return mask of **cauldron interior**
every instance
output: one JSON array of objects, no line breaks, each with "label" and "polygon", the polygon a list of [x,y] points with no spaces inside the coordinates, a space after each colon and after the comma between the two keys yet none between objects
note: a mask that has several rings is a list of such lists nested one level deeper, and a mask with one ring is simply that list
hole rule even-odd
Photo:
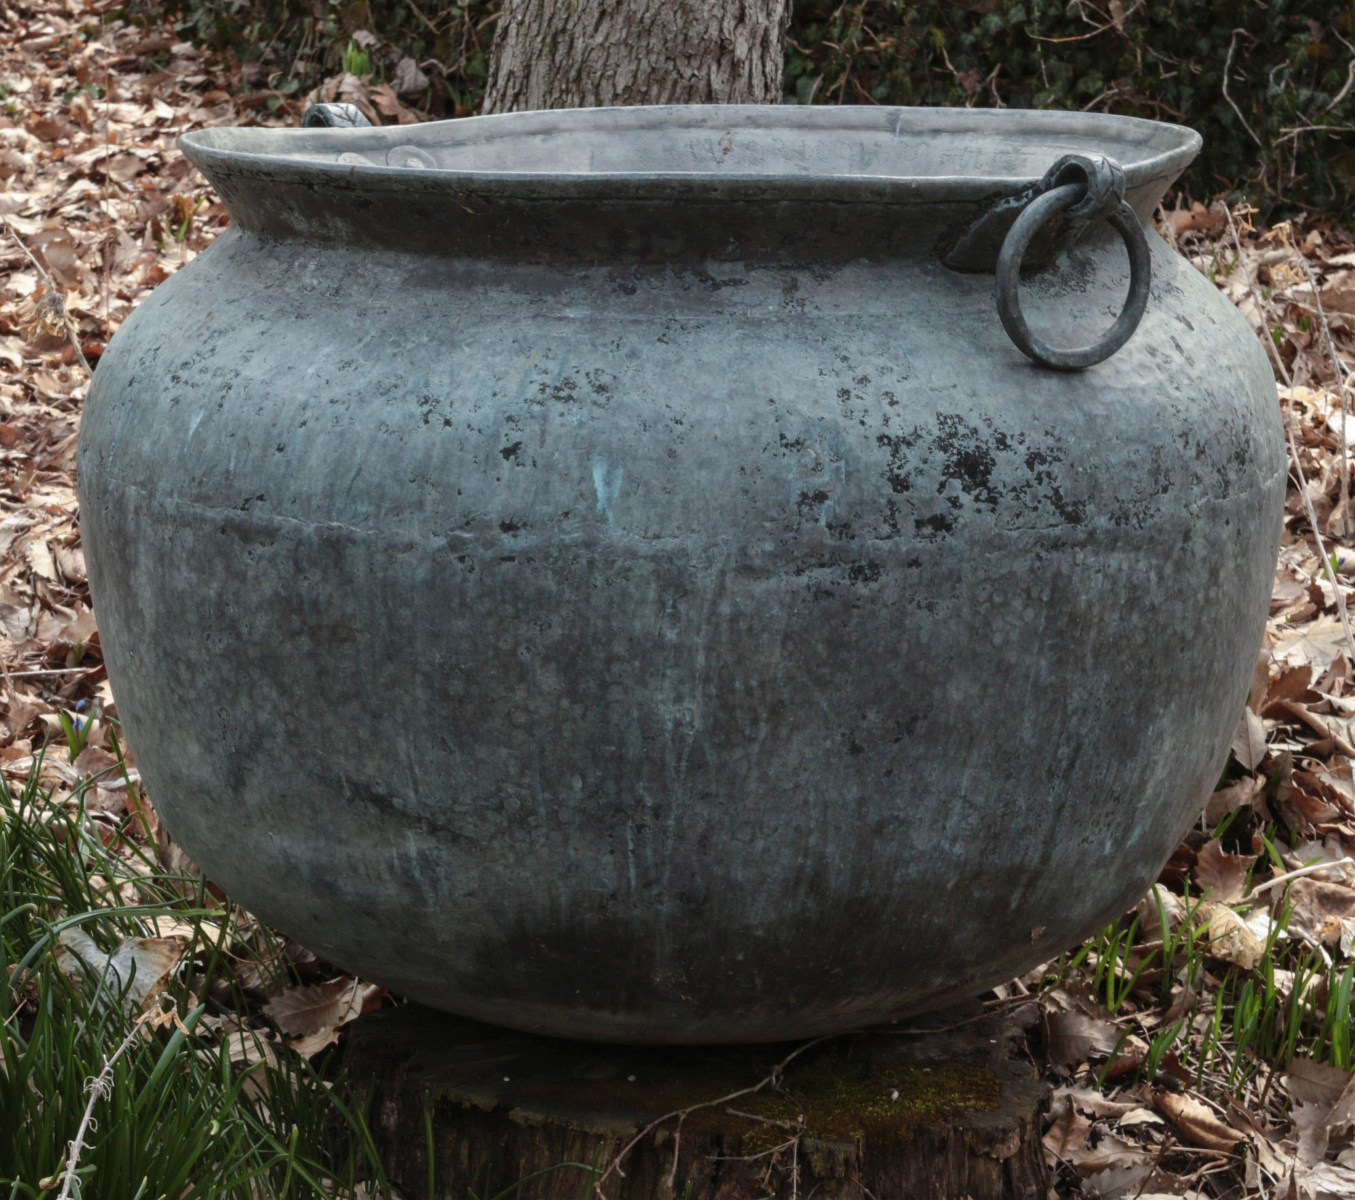
[{"label": "cauldron interior", "polygon": [[1049,112],[1023,112],[1015,123],[1006,113],[912,109],[804,109],[737,106],[714,109],[693,106],[522,113],[420,125],[338,130],[208,129],[189,134],[189,148],[285,159],[298,163],[333,164],[336,150],[359,156],[412,148],[423,153],[384,165],[476,175],[527,176],[767,178],[924,179],[966,178],[1006,183],[1015,178],[1037,178],[1063,153],[1111,153],[1132,175],[1154,174],[1198,148],[1198,135],[1186,128],[1142,120]]}]

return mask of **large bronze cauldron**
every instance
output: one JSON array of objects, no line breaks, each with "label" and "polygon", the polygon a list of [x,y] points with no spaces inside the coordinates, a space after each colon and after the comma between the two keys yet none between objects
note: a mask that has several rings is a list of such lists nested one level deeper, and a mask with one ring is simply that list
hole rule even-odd
[{"label": "large bronze cauldron", "polygon": [[1262,633],[1284,489],[1281,430],[1266,360],[1242,319],[1144,223],[1199,141],[1183,128],[1078,113],[694,106],[512,114],[411,127],[202,130],[183,142],[231,210],[232,229],[145,302],[113,341],[92,387],[79,455],[84,530],[107,663],[133,749],[172,833],[232,895],[322,954],[425,1003],[529,1031],[631,1042],[774,1040],[843,1029],[970,995],[1072,944],[1140,895],[1191,821],[1220,770]]}]

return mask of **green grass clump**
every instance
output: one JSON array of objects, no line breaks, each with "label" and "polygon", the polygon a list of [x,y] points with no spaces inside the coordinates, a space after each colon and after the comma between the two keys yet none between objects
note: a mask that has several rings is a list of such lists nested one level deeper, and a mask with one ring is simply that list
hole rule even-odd
[{"label": "green grass clump", "polygon": [[[1194,999],[1177,1018],[1151,1028],[1135,1078],[1153,1081],[1170,1056],[1176,1071],[1188,1073],[1197,1089],[1211,1082],[1220,1094],[1244,1099],[1253,1083],[1268,1091],[1270,1081],[1300,1056],[1344,1070],[1355,1068],[1354,965],[1344,966],[1301,938],[1288,934],[1292,905],[1281,904],[1266,923],[1268,931],[1254,966],[1242,966],[1211,951],[1208,916],[1201,899],[1185,896],[1182,917],[1173,922],[1162,908],[1160,892],[1154,892],[1160,935],[1145,939],[1138,916],[1116,919],[1057,966],[1053,980],[1076,980],[1128,1032],[1139,1015],[1168,1009],[1175,988],[1185,987]],[[1245,915],[1264,905],[1265,898],[1228,907]]]},{"label": "green grass clump", "polygon": [[[160,871],[152,853],[121,834],[106,845],[86,807],[94,788],[88,781],[60,800],[40,785],[40,760],[21,791],[0,787],[0,1199],[72,1197],[82,1200],[188,1200],[390,1196],[363,1119],[340,1102],[317,1071],[283,1044],[265,1042],[231,1006],[197,997],[223,995],[230,913],[217,906],[200,881]],[[136,981],[96,967],[80,972],[78,958],[59,963],[56,950],[61,932],[78,928],[106,953],[126,939],[156,936],[156,917],[173,919],[187,942],[180,967],[141,1008],[126,1001]],[[69,1154],[83,1121],[85,1130],[72,1175]]]}]

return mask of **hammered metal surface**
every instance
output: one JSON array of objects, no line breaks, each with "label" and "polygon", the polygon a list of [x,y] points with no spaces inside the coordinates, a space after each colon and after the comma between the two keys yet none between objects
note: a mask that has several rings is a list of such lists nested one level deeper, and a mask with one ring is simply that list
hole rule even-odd
[{"label": "hammered metal surface", "polygon": [[[803,110],[780,110],[764,151],[800,172],[732,182],[707,175],[586,177],[587,155],[564,146],[577,186],[532,158],[529,173],[492,172],[494,130],[575,130],[594,114],[525,114],[408,130],[203,131],[192,150],[230,204],[235,227],[137,309],[103,357],[84,416],[79,473],[86,549],[109,672],[138,762],[173,836],[236,898],[324,956],[433,1006],[526,1030],[620,1042],[753,1041],[803,1037],[946,1004],[1054,955],[1130,904],[1153,879],[1218,777],[1262,634],[1285,487],[1281,432],[1269,367],[1245,321],[1153,234],[1153,293],[1142,326],[1119,355],[1076,376],[1039,370],[1010,344],[993,311],[992,276],[951,271],[939,257],[997,195],[1028,189],[1056,124],[977,113],[969,176],[847,179],[815,174],[812,137],[783,155]],[[1124,253],[1113,233],[1086,241],[1024,287],[1030,322],[1071,342],[1106,325],[1125,295]],[[1141,216],[1194,150],[1190,137],[1097,119],[1084,137],[1123,162]],[[287,158],[287,146],[387,156],[407,143],[436,158],[439,135],[473,145],[482,177]],[[681,110],[682,144],[757,141],[763,110]],[[871,119],[933,165],[941,154],[898,110],[847,111],[836,141]],[[624,120],[663,124],[663,112],[596,113],[613,134]],[[855,153],[834,144],[830,175]]]}]

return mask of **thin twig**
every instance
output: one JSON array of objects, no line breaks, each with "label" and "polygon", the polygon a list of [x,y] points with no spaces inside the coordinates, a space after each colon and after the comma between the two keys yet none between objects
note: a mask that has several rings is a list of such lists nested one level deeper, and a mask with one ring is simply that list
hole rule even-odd
[{"label": "thin twig", "polygon": [[1355,866],[1355,859],[1344,857],[1337,860],[1314,863],[1282,874],[1253,887],[1240,903],[1244,903],[1261,893],[1267,891],[1296,879],[1322,871],[1344,866]]},{"label": "thin twig", "polygon": [[745,1112],[732,1108],[726,1108],[725,1112],[730,1115],[744,1119],[793,1131],[801,1131],[801,1126],[796,1123],[778,1120]]},{"label": "thin twig", "polygon": [[693,1112],[726,1104],[741,1097],[759,1092],[777,1082],[791,1062],[810,1049],[838,1035],[824,1035],[802,1044],[775,1065],[767,1076],[757,1083],[712,1100],[691,1105],[665,1114],[648,1123],[619,1151],[596,1181],[595,1192],[600,1200],[607,1200],[602,1186],[612,1174],[625,1175],[621,1164],[633,1149],[658,1128],[670,1120],[676,1119],[680,1122]]},{"label": "thin twig", "polygon": [[797,1136],[782,1143],[764,1150],[747,1155],[733,1156],[715,1155],[709,1156],[711,1161],[752,1162],[758,1159],[770,1156],[774,1156],[795,1145],[800,1139],[800,1135]]},{"label": "thin twig", "polygon": [[680,1141],[683,1123],[682,1118],[679,1118],[674,1131],[672,1159],[672,1163],[668,1178],[668,1185],[670,1193],[675,1193],[677,1184],[677,1174],[679,1166],[680,1152]]},{"label": "thin twig", "polygon": [[1336,108],[1346,96],[1355,82],[1355,58],[1352,58],[1348,66],[1348,71],[1346,79],[1340,90],[1330,103],[1325,107],[1324,112],[1329,112]]},{"label": "thin twig", "polygon": [[430,31],[436,35],[439,32],[436,25],[420,10],[413,0],[408,0],[409,6]]},{"label": "thin twig", "polygon": [[51,669],[24,671],[13,671],[5,670],[6,678],[32,678],[90,674],[102,669],[97,666],[59,669]]},{"label": "thin twig", "polygon": [[[1143,0],[1136,0],[1124,13],[1119,22],[1112,19],[1098,26],[1094,26],[1090,32],[1079,35],[1072,35],[1065,37],[1049,37],[1032,34],[1027,31],[1027,35],[1039,42],[1044,42],[1060,44],[1084,41],[1095,37],[1112,28],[1119,28],[1122,33],[1122,23],[1142,5]],[[1084,15],[1083,19],[1089,24],[1093,24]]]},{"label": "thin twig", "polygon": [[1325,133],[1329,134],[1355,131],[1355,125],[1348,124],[1336,125],[1309,125],[1282,127],[1276,141],[1277,146],[1281,143],[1295,139],[1305,134],[1314,133]]},{"label": "thin twig", "polygon": [[1236,27],[1232,32],[1232,36],[1224,67],[1222,78],[1222,94],[1234,111],[1245,129],[1261,149],[1265,150],[1265,144],[1252,128],[1231,96],[1228,90],[1228,75],[1234,57],[1237,35],[1246,31]]},{"label": "thin twig", "polygon": [[112,1071],[116,1063],[141,1032],[142,1026],[149,1014],[138,1018],[127,1035],[104,1065],[98,1076],[88,1081],[89,1099],[74,1138],[68,1147],[68,1162],[57,1200],[70,1200],[71,1190],[75,1183],[78,1161],[84,1146],[84,1140],[93,1127],[93,1110],[99,1098],[108,1094]]},{"label": "thin twig", "polygon": [[76,356],[88,375],[92,377],[93,371],[81,348],[76,331],[66,314],[64,299],[48,271],[32,253],[17,232],[9,223],[4,214],[0,212],[0,222],[42,277],[49,288],[49,292],[59,302],[62,321],[66,328],[69,341]]},{"label": "thin twig", "polygon": [[[984,1012],[955,1023],[939,1027],[903,1028],[887,1028],[876,1031],[883,1034],[924,1036],[948,1032],[982,1021],[994,1019],[994,1011],[986,1009]],[[1029,995],[1015,997],[1007,997],[994,1002],[997,1006],[1009,1002],[1029,1003],[1031,999]]]},{"label": "thin twig", "polygon": [[1130,1200],[1140,1200],[1150,1180],[1156,1172],[1161,1170],[1162,1164],[1169,1147],[1173,1146],[1174,1139],[1169,1131],[1164,1135],[1154,1160],[1149,1170],[1144,1176],[1138,1188]]}]

